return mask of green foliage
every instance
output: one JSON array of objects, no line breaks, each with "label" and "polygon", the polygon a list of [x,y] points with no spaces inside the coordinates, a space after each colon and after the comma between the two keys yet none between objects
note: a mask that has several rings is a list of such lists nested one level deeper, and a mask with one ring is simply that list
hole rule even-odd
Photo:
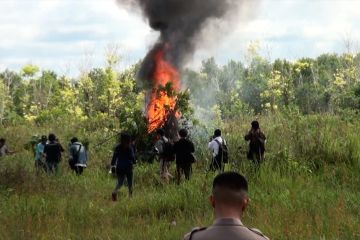
[{"label": "green foliage", "polygon": [[25,77],[29,77],[30,78],[34,76],[35,74],[39,72],[40,68],[36,65],[30,64],[25,65],[22,69],[22,73]]},{"label": "green foliage", "polygon": [[[232,119],[242,115],[289,111],[291,109],[298,109],[302,114],[324,113],[337,114],[359,111],[360,96],[357,92],[360,80],[360,54],[355,55],[347,54],[340,55],[334,54],[323,54],[315,59],[305,58],[292,62],[277,59],[272,63],[259,54],[259,44],[255,42],[250,45],[244,63],[233,60],[223,66],[218,65],[214,58],[204,60],[199,72],[187,69],[182,72],[182,82],[185,89],[179,96],[182,111],[187,115],[191,115],[192,109],[209,109],[218,104],[223,119]],[[30,64],[23,67],[21,74],[7,70],[0,73],[1,89],[1,98],[0,121],[15,122],[23,118],[40,123],[69,115],[82,119],[104,116],[120,118],[121,126],[135,128],[136,123],[144,110],[145,95],[136,79],[136,74],[139,68],[139,63],[120,72],[115,69],[121,59],[118,55],[116,46],[109,48],[106,60],[107,64],[105,68],[95,68],[83,73],[78,79],[71,79],[65,76],[59,76],[51,70],[41,70],[38,66]],[[171,85],[163,86],[169,94],[175,95]]]},{"label": "green foliage", "polygon": [[[203,61],[199,71],[185,69],[182,75],[184,90],[177,94],[170,83],[159,89],[178,99],[177,106],[187,120],[192,120],[191,137],[196,145],[197,162],[192,180],[179,186],[174,184],[164,185],[159,178],[157,164],[149,165],[140,163],[135,170],[135,196],[130,200],[125,197],[125,190],[121,193],[120,202],[116,204],[110,203],[110,193],[116,181],[107,174],[106,166],[110,160],[117,134],[121,131],[127,131],[136,137],[138,150],[148,150],[153,143],[151,135],[147,134],[147,120],[144,116],[145,93],[136,79],[139,63],[122,71],[115,70],[120,60],[114,47],[108,52],[105,68],[93,68],[74,79],[28,64],[19,73],[6,70],[0,73],[0,136],[7,138],[10,148],[17,151],[16,155],[0,159],[0,239],[179,239],[194,226],[211,224],[212,210],[206,203],[213,174],[206,172],[210,159],[206,146],[209,138],[215,128],[222,128],[230,149],[231,159],[228,168],[243,173],[249,179],[252,203],[243,220],[247,225],[257,227],[273,239],[359,239],[359,200],[360,142],[358,136],[360,125],[358,115],[360,108],[360,54],[350,55],[324,54],[315,59],[300,59],[293,62],[278,60],[271,62],[259,55],[259,44],[252,43],[244,62],[231,61],[222,67],[212,58]],[[69,171],[66,161],[62,162],[60,174],[52,177],[41,174],[35,175],[33,152],[38,136],[55,132],[65,147],[72,136],[76,136],[89,147],[91,159],[84,176],[79,178]],[[268,138],[266,160],[257,172],[246,158],[247,143],[242,139],[254,117],[258,119]],[[150,159],[150,152],[138,152],[140,159]]]},{"label": "green foliage", "polygon": [[[123,239],[180,239],[195,226],[205,226],[212,223],[213,213],[208,201],[214,174],[206,172],[210,157],[206,144],[211,132],[203,132],[200,125],[192,130],[191,136],[196,144],[196,154],[198,161],[194,167],[194,172],[191,180],[178,185],[174,183],[164,184],[160,181],[158,164],[138,164],[135,168],[135,184],[133,198],[129,199],[125,187],[120,192],[119,202],[113,203],[110,196],[115,184],[116,180],[109,175],[105,166],[109,163],[115,139],[111,139],[107,144],[99,145],[106,137],[112,135],[112,131],[104,127],[84,129],[79,123],[70,121],[53,123],[18,125],[0,129],[0,136],[7,136],[9,148],[20,151],[17,154],[0,159],[0,239],[79,239]],[[244,225],[258,228],[273,239],[360,239],[360,223],[358,218],[360,211],[359,200],[360,141],[356,135],[360,130],[359,118],[354,119],[324,115],[303,116],[299,114],[289,112],[285,114],[270,114],[258,117],[262,128],[268,138],[266,161],[257,172],[246,158],[247,143],[243,139],[243,135],[248,131],[252,117],[243,116],[237,119],[223,121],[222,126],[231,154],[229,169],[237,171],[245,175],[249,181],[251,203],[243,219]],[[74,135],[90,143],[90,158],[89,166],[82,177],[78,177],[68,169],[65,153],[59,175],[53,176],[35,173],[32,146],[40,135],[48,133],[49,129],[56,133],[65,148],[70,138]],[[26,143],[29,147],[29,151],[21,151]],[[170,172],[176,171],[173,164]]]}]

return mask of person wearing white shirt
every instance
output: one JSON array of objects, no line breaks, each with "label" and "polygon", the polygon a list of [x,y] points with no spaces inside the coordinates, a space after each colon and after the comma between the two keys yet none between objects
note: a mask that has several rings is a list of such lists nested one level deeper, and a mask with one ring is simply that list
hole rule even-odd
[{"label": "person wearing white shirt", "polygon": [[208,147],[212,154],[212,160],[210,166],[210,170],[215,171],[217,170],[222,171],[223,169],[222,159],[222,155],[220,154],[219,153],[219,149],[222,144],[226,145],[226,143],[225,139],[222,138],[220,129],[216,129],[214,132],[214,135],[210,140]]}]

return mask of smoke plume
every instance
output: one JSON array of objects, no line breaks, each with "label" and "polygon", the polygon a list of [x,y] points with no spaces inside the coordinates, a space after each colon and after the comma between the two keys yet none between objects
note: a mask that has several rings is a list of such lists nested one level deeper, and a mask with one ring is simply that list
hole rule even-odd
[{"label": "smoke plume", "polygon": [[154,54],[161,48],[166,49],[166,59],[178,69],[182,67],[188,58],[192,56],[199,41],[199,36],[210,20],[220,20],[226,16],[231,10],[238,9],[239,5],[246,0],[116,0],[120,5],[129,7],[133,10],[140,10],[149,23],[152,29],[160,32],[160,36],[157,42],[145,58],[139,73],[139,78],[149,80],[154,66]]}]

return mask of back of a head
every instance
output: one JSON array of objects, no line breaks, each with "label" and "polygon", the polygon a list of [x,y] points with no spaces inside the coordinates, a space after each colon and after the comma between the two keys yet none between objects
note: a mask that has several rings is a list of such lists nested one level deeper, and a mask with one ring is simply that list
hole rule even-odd
[{"label": "back of a head", "polygon": [[70,143],[74,143],[79,141],[77,137],[73,137],[70,141],[72,142]]},{"label": "back of a head", "polygon": [[48,137],[48,139],[50,142],[54,142],[56,139],[56,135],[52,133],[50,133]]},{"label": "back of a head", "polygon": [[120,144],[123,147],[129,147],[129,146],[131,142],[131,135],[127,133],[121,133]]},{"label": "back of a head", "polygon": [[221,134],[222,134],[220,129],[216,129],[214,132],[214,136],[217,137],[221,136]]},{"label": "back of a head", "polygon": [[256,121],[254,121],[251,123],[252,129],[256,130],[260,128],[259,122],[255,120]]},{"label": "back of a head", "polygon": [[181,129],[179,132],[179,136],[182,138],[186,138],[188,135],[188,131],[185,129]]},{"label": "back of a head", "polygon": [[6,140],[4,138],[0,138],[0,142],[1,144],[5,144]]},{"label": "back of a head", "polygon": [[248,189],[248,185],[247,181],[245,177],[235,172],[226,172],[220,174],[216,176],[213,182],[213,195],[216,200],[220,203],[228,205],[236,205],[244,199],[247,195]]}]

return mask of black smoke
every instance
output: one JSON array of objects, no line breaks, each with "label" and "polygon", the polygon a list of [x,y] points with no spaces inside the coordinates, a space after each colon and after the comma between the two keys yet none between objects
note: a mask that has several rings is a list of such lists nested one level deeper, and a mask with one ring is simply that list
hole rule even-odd
[{"label": "black smoke", "polygon": [[122,6],[126,6],[133,10],[138,8],[147,20],[152,29],[160,32],[160,36],[157,43],[149,52],[145,58],[139,73],[139,78],[143,80],[150,80],[154,64],[154,54],[159,48],[163,48],[166,44],[169,48],[166,52],[166,59],[180,70],[188,58],[192,56],[198,44],[201,44],[199,37],[204,29],[211,20],[222,19],[232,10],[237,9],[243,0],[116,0]]}]

